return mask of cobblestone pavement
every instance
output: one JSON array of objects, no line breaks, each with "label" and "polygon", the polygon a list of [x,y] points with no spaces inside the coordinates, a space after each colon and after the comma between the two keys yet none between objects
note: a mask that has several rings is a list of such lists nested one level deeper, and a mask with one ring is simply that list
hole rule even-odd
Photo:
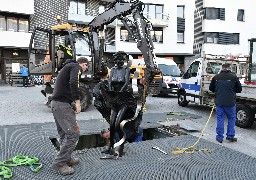
[{"label": "cobblestone pavement", "polygon": [[[52,114],[50,110],[44,103],[44,97],[40,92],[44,87],[32,87],[26,88],[16,87],[12,87],[8,85],[0,85],[0,126],[7,125],[25,124],[36,123],[54,122]],[[184,108],[177,105],[177,98],[174,96],[170,96],[166,97],[147,97],[147,113],[153,113],[180,112],[184,112],[200,116],[201,118],[196,119],[192,118],[188,120],[191,123],[201,129],[203,128],[207,120],[211,110],[211,108],[207,107],[199,106],[191,104]],[[236,136],[238,139],[238,143],[232,143],[224,141],[221,145],[244,153],[256,158],[256,122],[253,127],[249,129],[244,129],[236,127]],[[81,121],[92,119],[102,119],[101,114],[92,106],[85,112],[81,112],[77,117],[78,120]],[[210,141],[216,143],[215,138],[215,127],[216,117],[214,112],[210,122],[202,138]],[[188,133],[195,136],[199,136],[200,132],[190,132]],[[176,120],[174,119],[170,121],[177,124],[181,122],[181,120]],[[191,141],[191,145],[195,144]]]}]

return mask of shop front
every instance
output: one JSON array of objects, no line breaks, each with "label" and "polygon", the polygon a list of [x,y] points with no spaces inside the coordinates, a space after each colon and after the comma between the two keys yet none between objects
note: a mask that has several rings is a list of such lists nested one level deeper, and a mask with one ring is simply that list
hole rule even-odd
[{"label": "shop front", "polygon": [[3,49],[2,52],[2,56],[1,61],[2,66],[1,70],[2,74],[2,79],[3,79],[5,83],[9,83],[13,84],[13,83],[17,84],[21,84],[22,82],[22,78],[21,74],[18,73],[20,69],[23,65],[26,65],[28,68],[28,51],[23,49]]}]

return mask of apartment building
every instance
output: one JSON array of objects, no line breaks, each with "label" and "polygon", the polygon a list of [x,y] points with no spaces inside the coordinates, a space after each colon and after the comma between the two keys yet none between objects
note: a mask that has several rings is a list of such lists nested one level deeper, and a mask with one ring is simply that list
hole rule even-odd
[{"label": "apartment building", "polygon": [[[203,54],[216,54],[229,55],[248,54],[248,39],[256,38],[256,27],[254,24],[254,7],[252,2],[248,0],[240,1],[236,1],[228,0],[224,1],[218,0],[214,1],[208,0],[197,0],[193,1],[181,0],[174,0],[170,1],[162,0],[141,0],[145,5],[143,13],[146,18],[152,23],[153,29],[151,32],[151,36],[154,42],[154,52],[156,56],[171,59],[180,64],[181,69],[185,70],[194,58]],[[104,11],[113,0],[28,0],[22,1],[18,0],[6,0],[0,2],[0,79],[6,79],[6,75],[17,68],[17,63],[26,64],[28,59],[28,55],[27,51],[30,37],[30,32],[37,26],[47,28],[57,24],[56,17],[59,14],[62,18],[61,23],[75,23],[82,26],[86,25],[95,17]],[[116,51],[125,51],[131,55],[136,59],[141,57],[141,52],[137,49],[137,45],[119,20],[115,20],[110,24],[106,26],[105,33],[106,40],[105,51],[109,59]]]},{"label": "apartment building", "polygon": [[238,0],[234,1],[230,0],[224,0],[226,1],[218,0],[213,1],[211,0],[195,0],[194,38],[193,51],[195,55],[200,56],[204,54],[222,55],[235,56],[240,54],[245,55],[249,53],[248,44],[248,39],[256,38],[255,13],[255,8],[256,3],[248,0]]},{"label": "apartment building", "polygon": [[[29,58],[27,53],[31,32],[36,27],[49,28],[57,23],[56,19],[57,15],[62,17],[61,23],[75,23],[82,26],[86,25],[96,16],[104,11],[113,0],[53,0],[26,0],[22,1],[16,0],[9,0],[0,4],[0,43],[1,75],[0,79],[8,80],[8,74],[15,73],[16,69],[23,64],[27,64]],[[185,0],[176,0],[172,1],[158,0],[157,2],[152,0],[142,0],[145,5],[143,13],[146,18],[151,21],[153,28],[151,32],[151,36],[154,42],[154,52],[157,56],[172,59],[183,67],[184,59],[193,55],[193,12],[194,2]],[[137,49],[137,45],[119,20],[117,20],[106,26],[105,34],[106,36],[106,44],[105,46],[106,56],[110,58],[116,51],[124,51],[136,58],[141,58],[141,52]],[[44,37],[37,37],[41,40]]]},{"label": "apartment building", "polygon": [[[193,50],[194,8],[194,2],[185,0],[176,0],[172,1],[160,0],[156,1],[152,0],[141,0],[145,5],[143,13],[146,18],[152,23],[153,29],[151,32],[151,36],[153,40],[155,49],[154,50],[155,56],[173,59],[176,63],[181,64],[181,68],[184,68],[184,58],[193,56]],[[141,57],[141,53],[137,47],[137,45],[123,25],[118,19],[106,26],[105,33],[106,41],[105,50],[107,57],[111,57],[116,51],[124,51],[131,55],[136,59]],[[69,0],[69,7],[68,20],[70,23],[83,24],[87,24],[96,16],[104,11],[108,6],[109,2],[114,2],[110,0],[101,0],[103,1],[91,0],[84,1],[78,0]]]},{"label": "apartment building", "polygon": [[27,64],[28,60],[28,55],[27,51],[31,34],[29,33],[30,19],[34,12],[34,0],[27,0],[23,1],[17,0],[0,1],[0,80],[5,80],[5,77],[9,75],[13,71],[17,72],[17,69],[24,64]]}]

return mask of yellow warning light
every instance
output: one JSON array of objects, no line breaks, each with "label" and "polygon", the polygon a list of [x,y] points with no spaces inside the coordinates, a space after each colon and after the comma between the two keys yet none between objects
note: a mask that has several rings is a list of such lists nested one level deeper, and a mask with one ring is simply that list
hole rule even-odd
[{"label": "yellow warning light", "polygon": [[57,21],[60,21],[61,20],[61,16],[58,15],[57,17]]}]

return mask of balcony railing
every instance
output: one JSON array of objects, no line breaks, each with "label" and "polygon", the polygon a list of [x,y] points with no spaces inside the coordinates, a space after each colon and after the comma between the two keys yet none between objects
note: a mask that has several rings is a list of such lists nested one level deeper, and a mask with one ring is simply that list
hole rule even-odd
[{"label": "balcony railing", "polygon": [[[158,27],[164,27],[168,26],[169,22],[169,18],[170,18],[169,14],[167,15],[162,13],[157,15],[163,16],[162,17],[162,18],[151,17],[149,13],[143,13],[144,17],[145,17],[151,22],[153,26]],[[133,21],[133,19],[132,15],[125,16],[128,18],[128,19]],[[118,25],[122,25],[122,23],[119,19],[118,24]]]}]

